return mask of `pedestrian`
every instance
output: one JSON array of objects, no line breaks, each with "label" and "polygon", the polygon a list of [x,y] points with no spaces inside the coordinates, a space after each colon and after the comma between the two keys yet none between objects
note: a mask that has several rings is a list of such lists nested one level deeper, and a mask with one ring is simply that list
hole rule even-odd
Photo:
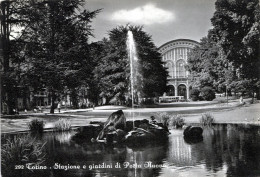
[{"label": "pedestrian", "polygon": [[240,96],[240,104],[244,104],[243,97],[244,96]]},{"label": "pedestrian", "polygon": [[38,108],[39,112],[42,112],[42,109],[40,105]]},{"label": "pedestrian", "polygon": [[61,104],[59,101],[57,107],[60,114]]}]

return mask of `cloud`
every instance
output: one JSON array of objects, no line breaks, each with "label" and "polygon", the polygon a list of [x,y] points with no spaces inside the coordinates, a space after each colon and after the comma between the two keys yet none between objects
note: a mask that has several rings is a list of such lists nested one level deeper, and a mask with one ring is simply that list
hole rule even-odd
[{"label": "cloud", "polygon": [[122,10],[117,11],[112,14],[112,20],[114,20],[120,22],[134,23],[148,25],[156,24],[160,24],[168,22],[174,20],[174,15],[172,12],[161,9],[157,7],[153,4],[148,4],[141,7],[139,7],[129,10],[124,9]]}]

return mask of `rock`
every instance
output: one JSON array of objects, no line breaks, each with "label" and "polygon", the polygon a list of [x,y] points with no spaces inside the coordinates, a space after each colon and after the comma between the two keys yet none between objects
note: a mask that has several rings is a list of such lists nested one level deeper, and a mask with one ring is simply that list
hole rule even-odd
[{"label": "rock", "polygon": [[196,144],[203,141],[203,136],[193,137],[184,136],[184,141],[188,144]]},{"label": "rock", "polygon": [[109,144],[117,143],[121,143],[125,141],[125,137],[126,133],[124,131],[120,129],[117,129],[114,131],[106,134],[106,143]]},{"label": "rock", "polygon": [[159,123],[154,124],[150,123],[147,119],[139,120],[135,120],[134,123],[134,127],[133,125],[133,121],[127,121],[126,123],[126,119],[122,110],[120,110],[111,114],[103,126],[103,128],[98,135],[95,141],[92,139],[93,142],[104,142],[107,144],[120,143],[118,144],[126,142],[127,144],[138,145],[136,146],[141,145],[149,143],[161,142],[165,142],[166,139],[168,139],[168,135],[169,133],[168,128]]},{"label": "rock", "polygon": [[194,138],[198,137],[202,137],[203,129],[201,127],[197,127],[189,126],[184,130],[184,136],[187,137],[194,137]]},{"label": "rock", "polygon": [[136,128],[136,129],[129,132],[127,134],[125,137],[125,140],[128,145],[130,145],[141,146],[154,139],[155,139],[155,135],[152,133],[145,130],[141,128]]},{"label": "rock", "polygon": [[97,138],[97,140],[101,140],[105,138],[107,134],[113,131],[117,131],[115,130],[118,129],[125,130],[126,126],[126,119],[122,110],[119,110],[111,114],[107,120],[104,125],[104,127],[100,133],[99,134]]},{"label": "rock", "polygon": [[182,129],[183,127],[183,125],[176,124],[175,128],[176,126],[176,129]]},{"label": "rock", "polygon": [[106,136],[106,143],[108,144],[112,144],[114,140],[114,138],[116,134],[113,132],[109,133],[107,133]]},{"label": "rock", "polygon": [[90,124],[96,124],[101,126],[104,127],[104,122],[98,121],[90,121],[89,125]]},{"label": "rock", "polygon": [[[168,127],[163,125],[162,123],[148,123],[150,122],[146,119],[142,119],[144,120],[135,120],[134,122],[135,128],[141,128],[147,130],[150,128],[156,127],[160,129],[162,128],[167,132],[169,133]],[[132,130],[133,130],[133,121],[127,121],[126,124],[126,132],[128,132]]]},{"label": "rock", "polygon": [[153,143],[154,144],[166,142],[167,139],[168,141],[168,136],[169,132],[167,132],[164,128],[157,125],[147,123],[143,123],[141,124],[133,130],[129,132],[128,133],[125,138],[125,140],[128,146],[136,146],[134,147],[142,146]]},{"label": "rock", "polygon": [[169,131],[168,127],[163,125],[163,123],[155,123],[155,125],[157,125],[161,127],[166,131],[169,132]]},{"label": "rock", "polygon": [[81,143],[87,142],[91,142],[91,140],[93,137],[97,137],[97,136],[102,129],[102,126],[98,125],[91,124],[93,125],[84,126],[77,129],[77,133],[72,137],[72,141],[73,140],[80,144]]},{"label": "rock", "polygon": [[125,140],[126,132],[120,129],[118,129],[116,130],[116,134],[115,141],[119,143],[126,141]]}]

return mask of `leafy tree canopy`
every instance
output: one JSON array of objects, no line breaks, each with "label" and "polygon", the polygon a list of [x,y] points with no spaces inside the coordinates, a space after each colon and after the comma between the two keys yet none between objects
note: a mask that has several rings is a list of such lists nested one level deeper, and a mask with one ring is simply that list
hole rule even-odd
[{"label": "leafy tree canopy", "polygon": [[12,41],[9,50],[12,50],[10,56],[15,64],[19,64],[18,70],[19,69],[21,78],[20,83],[27,84],[36,90],[40,88],[47,88],[52,93],[54,102],[57,93],[61,93],[67,90],[74,91],[78,89],[83,85],[87,86],[90,81],[90,76],[93,69],[91,57],[89,55],[90,51],[88,41],[90,35],[92,35],[92,31],[90,23],[100,10],[92,11],[88,11],[83,8],[84,2],[83,0],[75,0],[43,1],[29,0],[31,1],[13,1],[8,4],[11,12],[8,17],[20,29],[19,36]]},{"label": "leafy tree canopy", "polygon": [[217,0],[215,6],[216,4],[216,12],[211,20],[217,40],[218,45],[220,46],[226,59],[231,62],[234,67],[240,71],[240,77],[255,80],[254,82],[259,79],[259,65],[260,57],[259,53],[260,43],[259,33],[260,25],[260,15],[259,0]]},{"label": "leafy tree canopy", "polygon": [[103,40],[103,47],[102,53],[95,72],[96,79],[100,80],[99,85],[100,90],[101,88],[101,96],[105,96],[110,100],[119,100],[124,101],[130,98],[130,63],[127,51],[127,45],[126,43],[128,30],[132,31],[134,38],[137,50],[137,55],[138,59],[134,66],[135,76],[135,94],[141,97],[152,97],[160,95],[165,91],[166,84],[167,72],[163,65],[160,54],[152,41],[151,36],[144,32],[141,26],[134,26],[129,25],[125,26],[120,26],[111,30],[109,33],[109,39]]}]

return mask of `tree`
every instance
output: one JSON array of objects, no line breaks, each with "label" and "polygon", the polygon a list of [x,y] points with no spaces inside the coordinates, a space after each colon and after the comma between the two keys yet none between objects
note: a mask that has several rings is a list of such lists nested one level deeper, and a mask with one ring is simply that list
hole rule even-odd
[{"label": "tree", "polygon": [[207,37],[202,38],[199,46],[196,46],[188,56],[188,62],[187,67],[193,77],[193,87],[200,89],[204,87],[213,87],[216,91],[220,92],[224,92],[227,84],[228,86],[235,78],[232,68],[228,68],[229,64],[227,60],[222,57],[220,49],[217,45],[215,38],[214,32],[210,30]]},{"label": "tree", "polygon": [[234,69],[238,71],[238,74],[241,80],[247,80],[251,83],[248,86],[252,93],[256,92],[258,90],[259,94],[259,88],[256,83],[258,83],[260,75],[260,59],[259,48],[260,42],[259,33],[260,23],[259,25],[260,17],[260,9],[258,0],[217,0],[215,4],[216,6],[216,11],[211,21],[214,28],[213,29],[215,32],[218,46],[220,46],[224,56]]},{"label": "tree", "polygon": [[[84,0],[71,0],[69,1],[63,0],[57,1],[26,1],[26,3],[21,3],[23,10],[18,12],[18,14],[26,19],[18,25],[22,28],[20,37],[15,41],[22,47],[19,52],[23,54],[23,58],[21,71],[25,81],[36,90],[45,87],[51,93],[52,101],[51,113],[54,113],[55,101],[64,90],[66,87],[73,96],[82,85],[87,85],[89,81],[89,76],[91,73],[91,59],[89,56],[89,46],[87,43],[89,36],[92,35],[92,30],[90,24],[92,20],[100,10],[92,11],[82,10]],[[27,8],[23,7],[28,4]],[[77,104],[76,100],[73,104]]]},{"label": "tree", "polygon": [[[96,69],[98,65],[99,61],[101,61],[101,58],[104,57],[106,52],[104,52],[106,50],[105,43],[106,43],[106,39],[104,38],[103,40],[98,42],[94,42],[90,44],[90,56],[93,58],[91,59],[93,68],[92,71],[89,85],[88,90],[88,99],[94,103],[94,104],[98,104],[98,103],[100,96],[101,90],[102,90],[99,78],[99,71]],[[99,52],[102,51],[104,51],[103,52]]]},{"label": "tree", "polygon": [[1,11],[1,40],[0,44],[1,56],[1,86],[1,99],[2,105],[7,105],[5,110],[7,114],[14,114],[14,109],[17,108],[17,95],[20,77],[20,71],[19,67],[23,58],[23,54],[19,52],[20,46],[16,42],[20,38],[15,33],[13,29],[18,26],[19,26],[28,22],[28,19],[23,13],[29,6],[27,1],[25,2],[19,0],[15,1],[2,1],[0,5]]},{"label": "tree", "polygon": [[206,87],[208,86],[204,87],[201,89],[200,95],[202,99],[208,101],[213,101],[211,100],[215,99],[215,92],[212,87]]},{"label": "tree", "polygon": [[131,30],[133,34],[137,50],[138,63],[134,68],[136,75],[135,83],[136,83],[134,88],[135,92],[135,97],[154,97],[163,94],[166,88],[167,76],[167,72],[163,65],[160,54],[155,46],[152,41],[151,36],[144,32],[141,26],[134,26],[129,25],[125,26],[120,26],[110,31],[108,40],[103,40],[104,46],[102,57],[100,59],[99,63],[96,68],[95,71],[96,78],[98,78],[101,91],[101,96],[105,96],[108,100],[113,101],[119,101],[124,102],[130,99],[130,67],[129,60],[127,52],[127,43],[126,45],[127,35],[128,31]]},{"label": "tree", "polygon": [[200,99],[199,98],[200,93],[199,89],[193,88],[191,91],[190,98],[191,96],[192,101],[196,101]]}]

